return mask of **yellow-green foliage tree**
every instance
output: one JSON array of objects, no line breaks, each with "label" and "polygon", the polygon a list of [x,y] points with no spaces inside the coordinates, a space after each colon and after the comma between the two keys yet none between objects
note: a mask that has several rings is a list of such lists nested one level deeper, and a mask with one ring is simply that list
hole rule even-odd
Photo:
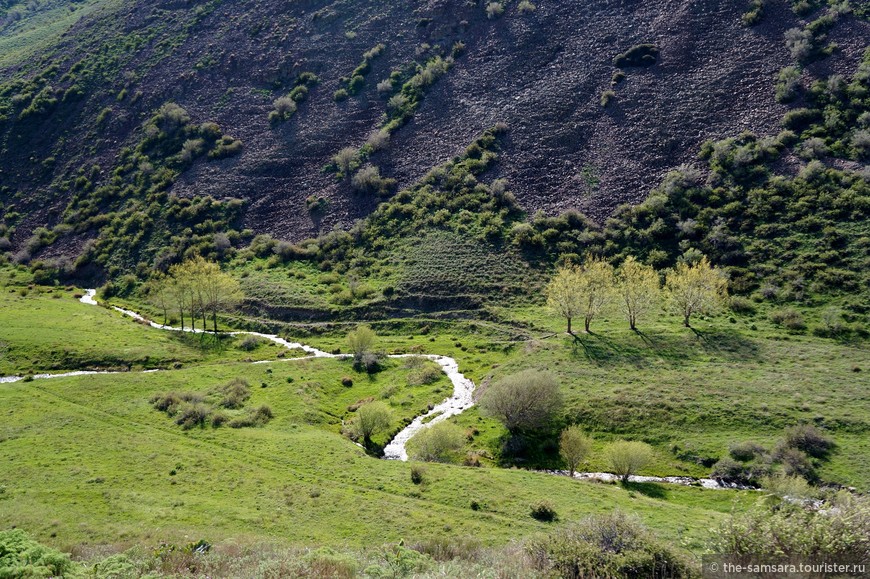
[{"label": "yellow-green foliage tree", "polygon": [[660,282],[658,274],[653,267],[638,262],[634,257],[628,256],[617,270],[617,288],[623,310],[632,330],[636,330],[638,320],[647,314],[657,306],[660,296]]},{"label": "yellow-green foliage tree", "polygon": [[559,448],[561,457],[565,463],[569,470],[569,475],[573,478],[575,472],[578,466],[585,461],[592,447],[592,440],[584,433],[580,427],[575,424],[564,429],[561,434]]},{"label": "yellow-green foliage tree", "polygon": [[690,317],[695,314],[709,315],[721,309],[727,301],[728,294],[727,290],[728,282],[724,272],[711,266],[707,258],[703,258],[695,264],[680,263],[666,274],[665,294],[668,305],[676,313],[683,316],[685,327],[690,327]]},{"label": "yellow-green foliage tree", "polygon": [[593,319],[601,313],[613,299],[615,284],[614,268],[603,259],[588,258],[579,273],[577,291],[580,300],[586,333],[590,333],[590,325]]},{"label": "yellow-green foliage tree", "polygon": [[580,269],[574,265],[569,265],[558,270],[546,289],[547,303],[553,312],[567,319],[567,332],[573,336],[572,320],[582,312],[583,307],[578,288],[580,284]]},{"label": "yellow-green foliage tree", "polygon": [[195,329],[196,314],[202,315],[204,330],[209,315],[212,319],[214,332],[217,333],[217,313],[227,311],[238,305],[243,297],[239,284],[232,276],[221,271],[219,265],[198,256],[170,268],[170,277],[163,279],[163,288],[156,290],[156,296],[165,291],[168,298],[178,309],[181,319],[182,328],[184,328],[185,312],[188,312],[191,322],[191,327]]}]

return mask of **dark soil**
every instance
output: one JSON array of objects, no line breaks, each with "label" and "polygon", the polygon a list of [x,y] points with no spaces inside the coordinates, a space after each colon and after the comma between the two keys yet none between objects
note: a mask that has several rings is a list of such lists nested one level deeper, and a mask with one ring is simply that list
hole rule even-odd
[{"label": "dark soil", "polygon": [[[119,55],[122,70],[110,81],[90,87],[84,101],[26,131],[4,125],[1,183],[17,195],[18,210],[28,215],[13,240],[19,246],[35,226],[56,224],[68,199],[49,185],[80,167],[99,163],[106,178],[121,147],[137,142],[140,125],[164,102],[177,101],[199,122],[214,121],[245,144],[242,156],[217,162],[200,162],[184,173],[172,190],[179,195],[206,194],[250,200],[245,227],[293,241],[350,224],[372,211],[377,199],[352,193],[349,184],[321,171],[336,151],[347,146],[359,147],[380,123],[386,104],[375,88],[392,70],[417,58],[421,44],[449,48],[458,40],[468,47],[450,71],[430,88],[414,119],[394,135],[389,149],[372,157],[383,173],[408,187],[432,167],[460,153],[480,132],[500,121],[510,126],[508,145],[493,177],[507,177],[523,208],[552,214],[575,207],[602,221],[620,204],[640,202],[668,170],[693,159],[701,142],[745,131],[776,133],[785,108],[774,101],[773,78],[789,60],[782,33],[800,22],[781,0],[770,0],[764,22],[751,29],[740,24],[745,1],[661,0],[539,0],[534,14],[519,14],[513,1],[502,17],[489,21],[480,3],[460,0],[395,1],[327,0],[220,2],[210,16],[196,17],[198,2],[141,0],[75,26],[52,57],[61,57],[61,74],[81,57],[99,50],[106,38],[155,29],[158,37],[139,50]],[[849,17],[831,35],[842,50],[812,68],[815,75],[853,68],[870,35],[868,23]],[[313,71],[322,79],[290,121],[273,127],[267,117],[273,100],[289,91],[298,72]],[[611,88],[614,56],[642,43],[654,44],[660,51],[654,66],[625,69],[626,79],[613,88],[617,95],[607,107],[601,106],[601,92]],[[361,93],[337,105],[332,95],[369,49],[381,42],[388,47],[375,61]],[[322,215],[310,216],[304,201],[310,195],[326,196],[330,205]],[[115,109],[108,125],[97,129],[94,118],[106,105]],[[33,165],[49,155],[57,158],[52,169],[33,172]],[[126,86],[129,94],[142,91],[137,101],[115,99],[119,90]],[[178,45],[164,55],[160,41],[174,38]],[[0,73],[0,80],[18,75],[17,69]],[[21,70],[39,70],[36,59]]]}]

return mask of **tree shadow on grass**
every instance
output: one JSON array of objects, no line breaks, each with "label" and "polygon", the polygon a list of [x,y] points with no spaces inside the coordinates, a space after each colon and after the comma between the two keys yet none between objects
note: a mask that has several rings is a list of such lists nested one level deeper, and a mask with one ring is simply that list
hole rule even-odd
[{"label": "tree shadow on grass", "polygon": [[702,348],[708,352],[727,359],[742,360],[757,359],[759,355],[759,349],[755,341],[742,335],[738,331],[721,329],[709,330],[700,330],[696,328],[689,328],[700,341]]},{"label": "tree shadow on grass", "polygon": [[668,494],[667,490],[663,484],[650,482],[625,482],[620,485],[627,490],[635,492],[651,498],[665,500],[668,498]]},{"label": "tree shadow on grass", "polygon": [[697,358],[706,359],[710,354],[725,360],[750,360],[759,358],[758,346],[753,340],[733,330],[700,330],[692,328],[690,333],[648,333],[637,329],[633,334],[637,340],[622,335],[617,339],[596,333],[576,334],[571,343],[572,353],[575,358],[582,358],[601,366],[631,365],[637,368],[642,368],[664,361],[678,365],[690,363]]},{"label": "tree shadow on grass", "polygon": [[590,332],[586,334],[575,334],[572,346],[572,352],[575,357],[583,356],[588,360],[599,365],[617,365],[630,364],[640,368],[648,365],[645,356],[636,348],[603,335]]}]

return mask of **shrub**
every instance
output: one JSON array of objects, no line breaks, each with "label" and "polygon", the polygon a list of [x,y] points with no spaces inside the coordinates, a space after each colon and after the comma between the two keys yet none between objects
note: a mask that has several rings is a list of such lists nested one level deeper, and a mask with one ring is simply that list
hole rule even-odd
[{"label": "shrub", "polygon": [[426,366],[418,371],[409,374],[408,379],[408,385],[413,386],[427,385],[438,381],[443,376],[443,372],[438,368],[430,366]]},{"label": "shrub", "polygon": [[593,516],[555,531],[547,536],[530,541],[525,547],[536,568],[549,576],[578,578],[583,577],[630,577],[673,578],[694,577],[696,573],[694,566],[686,557],[665,544],[658,541],[636,518],[627,516],[619,512]]},{"label": "shrub", "polygon": [[742,15],[741,20],[744,26],[754,26],[761,22],[764,16],[765,0],[752,0],[750,3],[750,9]]},{"label": "shrub", "polygon": [[186,403],[181,405],[175,415],[175,422],[184,430],[188,430],[197,427],[203,428],[206,424],[213,409],[213,408],[203,403]]},{"label": "shrub", "polygon": [[521,0],[517,7],[518,12],[522,14],[530,13],[536,11],[536,6],[531,1],[527,0]]},{"label": "shrub", "polygon": [[621,477],[623,482],[627,482],[630,477],[648,465],[653,460],[653,452],[651,447],[646,443],[634,441],[619,441],[610,445],[606,451],[606,456],[609,464],[614,474]]},{"label": "shrub", "polygon": [[813,35],[810,30],[797,28],[791,28],[785,32],[784,36],[786,48],[788,49],[793,59],[798,62],[804,62],[809,59],[813,52]]},{"label": "shrub", "polygon": [[335,102],[341,102],[349,98],[349,94],[347,90],[343,88],[341,88],[334,92],[333,98]]},{"label": "shrub", "polygon": [[801,498],[805,499],[810,498],[815,495],[815,491],[810,486],[804,478],[782,475],[764,477],[761,481],[762,488],[772,494],[780,497]]},{"label": "shrub", "polygon": [[232,428],[260,427],[266,425],[274,416],[270,407],[264,405],[256,409],[248,410],[245,414],[234,419],[228,424]]},{"label": "shrub", "polygon": [[600,99],[600,103],[602,107],[606,108],[616,97],[616,92],[610,89],[603,91]]},{"label": "shrub", "polygon": [[774,450],[773,455],[774,460],[782,465],[784,474],[788,476],[799,476],[811,482],[817,481],[817,475],[815,467],[807,455],[800,450],[783,444]]},{"label": "shrub", "polygon": [[560,436],[559,448],[561,457],[569,470],[569,474],[572,478],[578,465],[582,463],[588,455],[591,449],[592,441],[582,430],[579,426],[574,425],[563,430]]},{"label": "shrub", "polygon": [[808,509],[800,505],[782,502],[766,507],[757,507],[749,512],[732,516],[718,528],[709,546],[711,552],[732,554],[739,557],[756,557],[762,554],[776,554],[785,558],[803,558],[812,557],[819,560],[854,561],[867,561],[870,557],[870,503],[865,496],[840,493],[832,497],[825,509]]},{"label": "shrub", "polygon": [[711,478],[731,483],[736,483],[745,484],[750,482],[750,471],[745,465],[730,458],[726,457],[719,460],[713,467],[711,474]]},{"label": "shrub", "polygon": [[557,381],[552,374],[540,370],[528,369],[500,380],[486,389],[480,400],[480,407],[484,413],[501,421],[510,432],[515,433],[520,431],[540,429],[552,420],[561,408],[563,400]]},{"label": "shrub", "polygon": [[219,392],[223,397],[219,404],[222,408],[235,409],[241,408],[250,397],[250,387],[247,381],[241,378],[235,378],[220,388]]},{"label": "shrub", "polygon": [[75,570],[69,556],[51,548],[42,545],[33,540],[23,531],[18,529],[0,531],[0,577],[18,578],[43,577],[63,577]]},{"label": "shrub", "polygon": [[260,347],[264,342],[261,338],[251,335],[247,335],[238,343],[237,347],[243,351],[250,352]]},{"label": "shrub", "polygon": [[359,160],[359,155],[357,150],[351,147],[347,147],[340,150],[333,158],[333,162],[341,175],[347,175],[358,166]]},{"label": "shrub", "polygon": [[413,459],[429,462],[451,462],[455,457],[464,444],[464,432],[462,428],[454,424],[446,422],[442,422],[423,429],[411,438],[408,443],[410,454]]},{"label": "shrub", "polygon": [[796,66],[786,66],[779,72],[776,87],[776,100],[781,103],[789,103],[797,97],[800,86],[801,70]]},{"label": "shrub", "polygon": [[553,522],[558,518],[555,509],[549,501],[542,500],[533,504],[530,509],[531,517],[542,522]]},{"label": "shrub", "polygon": [[352,378],[348,376],[344,376],[341,380],[342,385],[346,387],[351,387],[353,386],[353,382]]},{"label": "shrub", "polygon": [[389,406],[383,402],[376,401],[365,404],[359,407],[349,426],[349,431],[352,437],[358,439],[362,439],[367,446],[370,444],[372,436],[389,428],[392,418],[392,412]]},{"label": "shrub", "polygon": [[422,465],[411,465],[410,476],[412,483],[418,485],[423,482],[426,470]]},{"label": "shrub", "polygon": [[396,182],[394,179],[381,177],[379,168],[371,164],[367,164],[360,169],[354,176],[352,180],[352,186],[356,191],[361,193],[376,194],[380,196],[384,196],[389,194],[395,186]]},{"label": "shrub", "polygon": [[309,552],[302,558],[305,570],[301,575],[307,577],[328,577],[332,579],[341,579],[357,577],[359,569],[359,563],[351,556],[343,553],[339,553],[328,547],[322,547]]},{"label": "shrub", "polygon": [[750,315],[756,313],[756,308],[752,301],[742,296],[732,296],[729,301],[730,310],[736,313]]},{"label": "shrub", "polygon": [[806,324],[801,313],[792,308],[783,309],[774,311],[770,316],[771,322],[788,330],[798,332],[806,329]]},{"label": "shrub", "polygon": [[489,2],[486,6],[485,10],[488,18],[492,19],[496,18],[500,16],[504,13],[504,5],[500,2]]},{"label": "shrub", "polygon": [[743,442],[741,443],[732,444],[729,448],[729,455],[735,460],[743,462],[747,462],[757,458],[759,458],[766,454],[766,449],[757,443],[751,442]]},{"label": "shrub", "polygon": [[788,447],[798,449],[815,458],[826,458],[830,453],[835,445],[832,439],[828,437],[816,427],[812,425],[805,424],[795,426],[787,429],[784,437],[785,443]]},{"label": "shrub", "polygon": [[659,50],[654,44],[639,44],[620,54],[614,58],[613,63],[616,68],[637,67],[649,67],[656,63],[659,54]]}]

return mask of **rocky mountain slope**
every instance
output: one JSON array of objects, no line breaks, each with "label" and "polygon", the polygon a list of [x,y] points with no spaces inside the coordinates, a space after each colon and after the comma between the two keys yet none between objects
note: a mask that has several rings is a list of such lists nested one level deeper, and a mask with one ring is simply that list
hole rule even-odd
[{"label": "rocky mountain slope", "polygon": [[[619,204],[640,202],[669,169],[694,158],[702,142],[747,130],[774,133],[786,108],[774,100],[773,82],[777,72],[791,61],[782,33],[802,22],[783,1],[771,0],[759,25],[743,26],[744,1],[717,3],[688,0],[560,2],[502,3],[502,14],[482,2],[454,0],[376,2],[359,0],[233,1],[190,2],[141,0],[134,3],[94,0],[80,4],[46,2],[47,8],[82,13],[67,30],[33,42],[31,21],[40,11],[3,23],[0,39],[8,44],[24,33],[36,50],[5,60],[0,93],[0,202],[15,228],[10,243],[20,249],[36,228],[57,226],[75,195],[74,180],[85,174],[96,186],[110,181],[122,149],[142,142],[145,122],[166,102],[178,103],[195,123],[216,122],[224,133],[241,141],[241,154],[188,163],[171,184],[170,195],[243,199],[242,227],[295,241],[330,230],[335,224],[345,228],[377,206],[378,197],[327,170],[335,153],[346,147],[361,148],[391,109],[388,101],[415,72],[440,56],[446,67],[426,83],[415,108],[384,146],[366,159],[401,188],[412,185],[431,168],[461,153],[482,130],[501,122],[510,128],[506,149],[492,177],[506,177],[524,210],[555,214],[573,206],[601,221]],[[849,15],[829,36],[839,47],[835,55],[810,66],[819,76],[855,68],[870,32],[867,22]],[[317,75],[289,121],[269,121],[276,101],[297,86],[302,73]],[[623,66],[624,81],[614,82],[614,57],[639,44],[654,44],[658,55],[652,66]],[[63,239],[64,251],[75,253],[92,233],[79,231]],[[343,101],[335,92],[349,87],[351,73],[366,60],[362,80]],[[382,44],[379,54],[367,60],[363,55]],[[382,83],[396,70],[392,89]]]}]

